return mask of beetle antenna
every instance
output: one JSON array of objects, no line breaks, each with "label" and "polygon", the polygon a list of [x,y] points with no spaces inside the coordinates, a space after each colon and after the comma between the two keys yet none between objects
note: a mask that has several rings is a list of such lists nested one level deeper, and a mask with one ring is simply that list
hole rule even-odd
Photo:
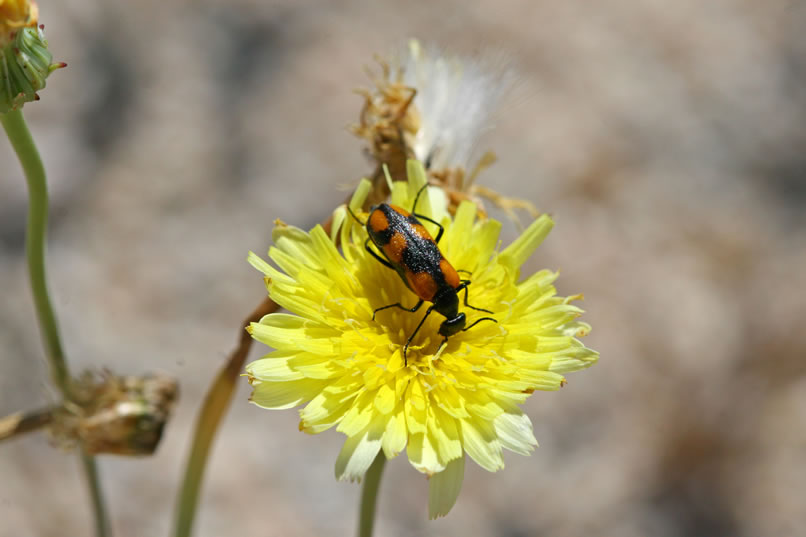
[{"label": "beetle antenna", "polygon": [[412,209],[412,214],[416,212],[416,207],[418,203],[419,198],[423,191],[426,190],[429,185],[427,181],[419,190],[415,198],[415,200]]}]

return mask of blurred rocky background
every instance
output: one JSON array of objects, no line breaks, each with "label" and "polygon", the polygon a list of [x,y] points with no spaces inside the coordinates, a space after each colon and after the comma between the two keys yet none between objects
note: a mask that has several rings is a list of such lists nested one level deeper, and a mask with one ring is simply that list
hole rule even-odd
[{"label": "blurred rocky background", "polygon": [[[559,393],[537,393],[526,405],[541,446],[531,457],[509,456],[505,471],[492,475],[469,463],[463,492],[448,518],[427,522],[427,483],[402,457],[389,464],[381,490],[377,536],[792,536],[806,533],[806,160],[806,3],[796,0],[679,0],[536,1],[471,3],[453,0],[427,2],[161,1],[40,0],[40,11],[55,58],[70,65],[50,78],[40,101],[24,108],[47,165],[53,200],[49,253],[49,281],[73,369],[111,367],[120,375],[159,370],[181,377],[181,401],[154,458],[99,460],[117,536],[166,536],[198,406],[213,376],[236,341],[240,321],[265,295],[261,276],[245,263],[247,251],[266,252],[274,218],[308,228],[323,218],[372,167],[346,126],[356,121],[362,101],[351,89],[370,84],[362,69],[412,36],[460,54],[505,50],[518,70],[518,88],[495,115],[495,126],[482,143],[501,157],[478,181],[508,196],[524,197],[554,216],[558,224],[530,266],[561,268],[560,293],[585,292],[586,319],[595,328],[585,342],[602,353],[598,366],[573,376]],[[203,492],[195,535],[321,536],[354,534],[359,486],[334,481],[333,467],[343,436],[333,431],[312,438],[298,432],[296,411],[264,411],[250,405],[245,380],[217,440]],[[8,144],[0,145],[0,415],[53,402],[24,267],[25,182]],[[0,536],[90,535],[92,526],[85,487],[76,457],[51,448],[42,433],[0,444]],[[508,223],[505,241],[517,233]]]}]

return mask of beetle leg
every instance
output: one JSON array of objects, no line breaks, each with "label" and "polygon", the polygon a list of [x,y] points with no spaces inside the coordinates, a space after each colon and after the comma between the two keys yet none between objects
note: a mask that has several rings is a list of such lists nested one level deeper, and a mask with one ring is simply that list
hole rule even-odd
[{"label": "beetle leg", "polygon": [[395,267],[372,250],[369,244],[371,238],[367,238],[365,242],[365,249],[374,257],[381,263],[388,268],[395,270]]},{"label": "beetle leg", "polygon": [[444,232],[443,226],[434,220],[426,216],[416,213],[416,208],[419,198],[422,193],[429,186],[427,182],[426,184],[421,187],[416,196],[415,201],[412,208],[411,214],[416,217],[430,222],[439,227],[439,231],[434,242],[438,244]]},{"label": "beetle leg", "polygon": [[411,214],[419,219],[425,220],[437,226],[439,229],[436,238],[433,240],[438,244],[444,232],[444,227],[440,224],[434,220],[426,216],[419,214],[412,213]]},{"label": "beetle leg", "polygon": [[407,367],[407,350],[412,340],[423,324],[435,306],[431,305],[433,306],[429,307],[426,313],[419,323],[414,331],[409,337],[404,347],[404,363]]},{"label": "beetle leg", "polygon": [[443,336],[443,339],[439,346],[437,350],[437,354],[438,354],[441,348],[447,344],[448,338],[447,336]]},{"label": "beetle leg", "polygon": [[416,312],[420,308],[424,301],[422,298],[417,303],[413,308],[407,308],[402,305],[398,303],[393,304],[378,308],[374,310],[372,319],[374,322],[376,314],[380,311],[390,308],[396,307],[405,311],[410,312]]}]

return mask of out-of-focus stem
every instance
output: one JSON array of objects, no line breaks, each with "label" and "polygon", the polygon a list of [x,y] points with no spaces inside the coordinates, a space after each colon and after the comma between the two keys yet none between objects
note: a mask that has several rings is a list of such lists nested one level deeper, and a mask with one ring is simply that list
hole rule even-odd
[{"label": "out-of-focus stem", "polygon": [[11,438],[15,436],[40,429],[50,424],[53,418],[53,409],[49,408],[26,413],[19,412],[2,418],[0,418],[0,441]]},{"label": "out-of-focus stem", "polygon": [[265,315],[277,310],[279,306],[267,297],[243,322],[238,345],[216,377],[205,399],[199,414],[181,487],[176,505],[174,537],[189,537],[191,534],[208,455],[219,426],[230,404],[237,382],[250,348],[252,339],[245,328],[253,322],[257,322]]},{"label": "out-of-focus stem", "polygon": [[45,244],[48,216],[48,194],[44,167],[20,109],[4,114],[0,114],[0,120],[17,155],[27,180],[29,192],[29,206],[26,233],[26,252],[31,288],[47,357],[50,363],[52,377],[55,384],[67,396],[69,392],[69,375],[59,335],[57,322],[49,297],[46,283],[45,264]]},{"label": "out-of-focus stem", "polygon": [[112,535],[110,519],[107,512],[104,498],[100,483],[96,462],[94,457],[84,452],[83,447],[80,455],[83,469],[87,478],[94,515],[95,532],[98,537],[107,537]]},{"label": "out-of-focus stem", "polygon": [[[59,334],[57,321],[49,296],[46,283],[45,258],[45,245],[48,216],[48,195],[45,171],[37,149],[20,109],[0,115],[0,120],[12,146],[17,155],[27,180],[29,192],[29,206],[26,231],[26,253],[31,287],[37,316],[47,357],[50,364],[53,381],[60,390],[66,400],[70,400],[71,394],[70,377]],[[82,453],[81,457],[91,494],[95,519],[96,533],[97,537],[107,537],[110,533],[110,525],[102,495],[96,466],[93,457]]]}]

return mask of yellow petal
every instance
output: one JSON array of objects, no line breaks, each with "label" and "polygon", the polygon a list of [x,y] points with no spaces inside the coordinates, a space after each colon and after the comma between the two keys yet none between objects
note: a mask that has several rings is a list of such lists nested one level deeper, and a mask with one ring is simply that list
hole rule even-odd
[{"label": "yellow petal", "polygon": [[328,429],[338,424],[343,418],[348,409],[351,407],[352,399],[358,394],[358,390],[351,392],[345,392],[341,394],[336,394],[329,392],[325,389],[314,397],[300,412],[303,430],[308,433],[315,434]]},{"label": "yellow petal", "polygon": [[543,214],[534,221],[530,225],[517,239],[504,250],[499,257],[501,263],[507,266],[514,272],[518,271],[520,267],[532,254],[547,236],[554,224],[553,220],[548,215]]},{"label": "yellow petal", "polygon": [[434,439],[437,451],[440,461],[444,464],[463,456],[462,442],[457,425],[457,420],[447,414],[436,407],[432,406],[429,410],[428,429],[430,437]]},{"label": "yellow petal", "polygon": [[529,384],[532,389],[544,391],[554,391],[559,389],[562,385],[565,379],[561,374],[548,371],[527,371],[529,370],[521,372],[521,377],[523,381]]},{"label": "yellow petal", "polygon": [[377,410],[383,414],[388,414],[394,410],[396,403],[395,392],[388,384],[384,384],[377,390],[374,402],[374,405]]},{"label": "yellow petal", "polygon": [[558,373],[567,373],[577,371],[589,367],[598,361],[599,353],[592,350],[575,341],[567,350],[557,352],[552,358],[549,370]]},{"label": "yellow petal", "polygon": [[491,472],[494,472],[504,468],[504,464],[501,451],[501,446],[496,433],[493,427],[490,423],[479,420],[461,420],[461,433],[465,450],[472,459],[483,468]]},{"label": "yellow petal", "polygon": [[524,455],[529,455],[538,444],[533,434],[532,424],[528,417],[522,411],[518,410],[510,413],[505,413],[496,417],[494,424],[498,437],[502,447],[519,454]]},{"label": "yellow petal", "polygon": [[277,313],[264,316],[259,323],[251,323],[249,330],[253,337],[265,344],[276,349],[301,350],[323,355],[332,354],[333,350],[333,344],[327,336],[339,335],[326,325],[317,324],[297,316]]},{"label": "yellow petal", "polygon": [[440,461],[435,443],[431,436],[425,433],[410,433],[408,445],[406,449],[409,461],[415,469],[425,474],[430,475],[443,471],[446,467]]},{"label": "yellow petal", "polygon": [[402,402],[399,402],[392,416],[388,420],[382,442],[382,446],[385,456],[389,459],[397,456],[406,446],[408,438],[408,431],[406,427],[406,419],[404,414]]},{"label": "yellow petal", "polygon": [[429,519],[435,519],[447,515],[455,503],[460,492],[463,481],[464,473],[464,456],[451,461],[446,467],[445,470],[434,475],[429,480]]},{"label": "yellow petal", "polygon": [[324,388],[325,381],[306,379],[292,381],[280,382],[270,382],[258,381],[253,384],[254,389],[249,401],[260,407],[271,409],[285,409],[297,406],[310,400]]},{"label": "yellow petal", "polygon": [[361,479],[380,451],[383,429],[376,426],[371,426],[361,433],[347,438],[337,458],[335,469],[336,478],[340,481],[345,480],[356,481]]},{"label": "yellow petal", "polygon": [[269,354],[262,358],[251,363],[246,366],[246,371],[250,376],[262,381],[271,381],[278,382],[294,380],[298,380],[304,378],[302,372],[292,369],[289,365],[289,361],[298,354],[294,351],[289,351],[276,351]]},{"label": "yellow petal", "polygon": [[277,250],[289,256],[290,258],[309,263],[312,268],[319,268],[320,264],[316,256],[316,253],[312,246],[309,234],[302,230],[294,226],[290,226],[283,223],[279,223],[272,229],[272,238]]},{"label": "yellow petal", "polygon": [[410,433],[425,433],[427,416],[426,409],[426,400],[420,382],[415,381],[410,383],[404,401],[404,405],[407,423],[407,427]]},{"label": "yellow petal", "polygon": [[375,393],[364,391],[354,401],[351,407],[345,414],[337,429],[338,431],[350,436],[356,435],[363,430],[372,422],[374,417],[380,419],[380,415],[376,410],[373,405]]}]

